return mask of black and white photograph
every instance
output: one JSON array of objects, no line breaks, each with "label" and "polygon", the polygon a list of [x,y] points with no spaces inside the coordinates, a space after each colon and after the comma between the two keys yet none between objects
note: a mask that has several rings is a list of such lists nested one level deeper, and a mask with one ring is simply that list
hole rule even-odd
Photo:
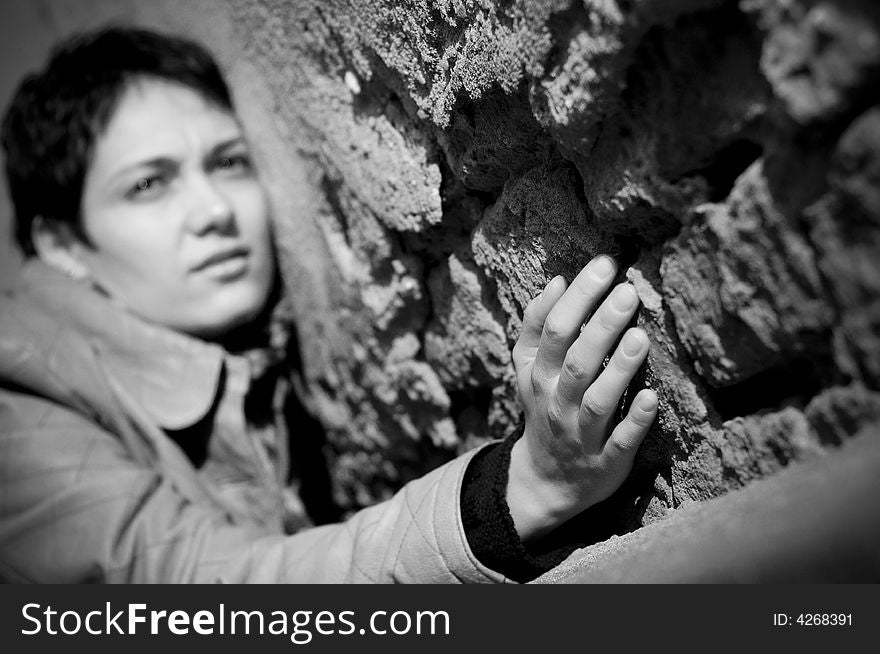
[{"label": "black and white photograph", "polygon": [[[0,91],[3,175],[0,184],[0,579],[7,584],[533,584],[875,584],[880,581],[880,3],[869,0],[14,0],[0,7]],[[773,626],[845,629],[853,611],[830,605],[772,614]],[[75,612],[60,622],[44,605],[18,603],[13,628],[25,634],[90,625]],[[144,630],[208,624],[204,615],[174,621],[131,603],[120,623]],[[415,613],[383,622],[394,633],[417,624]],[[337,634],[353,633],[362,623],[335,614]],[[236,619],[220,610],[209,624]]]}]

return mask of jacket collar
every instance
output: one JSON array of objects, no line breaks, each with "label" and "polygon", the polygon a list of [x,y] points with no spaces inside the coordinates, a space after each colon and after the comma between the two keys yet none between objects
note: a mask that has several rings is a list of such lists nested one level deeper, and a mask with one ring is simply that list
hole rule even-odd
[{"label": "jacket collar", "polygon": [[196,423],[209,412],[218,394],[225,353],[221,347],[143,320],[127,311],[87,282],[72,279],[34,258],[23,264],[18,287],[12,293],[13,301],[36,304],[29,317],[16,323],[18,334],[4,334],[4,342],[9,338],[19,339],[29,346],[30,356],[46,357],[50,376],[61,379],[61,386],[73,385],[89,379],[88,371],[76,370],[78,365],[89,365],[89,350],[98,355],[103,370],[162,427],[171,430],[183,429]]}]

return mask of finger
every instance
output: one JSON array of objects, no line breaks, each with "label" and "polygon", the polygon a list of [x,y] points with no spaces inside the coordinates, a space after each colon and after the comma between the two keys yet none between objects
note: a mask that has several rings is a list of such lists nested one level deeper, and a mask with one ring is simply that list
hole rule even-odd
[{"label": "finger", "polygon": [[579,404],[587,388],[595,379],[606,356],[634,314],[638,306],[638,296],[632,284],[623,283],[616,287],[591,318],[567,353],[561,367],[557,390],[558,401],[562,406],[573,408]]},{"label": "finger", "polygon": [[576,277],[569,287],[549,313],[544,323],[535,364],[536,370],[542,378],[552,378],[558,374],[566,353],[578,335],[585,318],[606,292],[616,272],[616,265],[612,259],[605,255],[600,255],[589,262]]},{"label": "finger", "polygon": [[656,393],[650,389],[643,389],[635,397],[625,418],[615,428],[605,445],[603,453],[610,466],[627,474],[636,452],[643,441],[651,425],[656,417],[658,408],[658,399]]},{"label": "finger", "polygon": [[533,359],[537,350],[544,324],[548,314],[565,290],[565,281],[563,277],[557,275],[545,287],[541,294],[532,299],[525,308],[521,332],[513,351],[514,363],[518,365],[528,360]]},{"label": "finger", "polygon": [[646,356],[648,349],[648,337],[641,328],[633,328],[627,331],[611,358],[607,366],[588,389],[584,393],[579,412],[579,425],[582,432],[593,433],[604,437],[608,425],[619,403],[624,391]]}]

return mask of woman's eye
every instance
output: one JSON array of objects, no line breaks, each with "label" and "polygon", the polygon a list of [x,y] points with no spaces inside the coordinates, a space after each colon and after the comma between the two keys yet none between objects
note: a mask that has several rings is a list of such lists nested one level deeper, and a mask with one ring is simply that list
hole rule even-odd
[{"label": "woman's eye", "polygon": [[160,176],[146,176],[138,179],[126,194],[130,199],[146,198],[155,195],[159,192],[164,184],[164,179]]},{"label": "woman's eye", "polygon": [[231,155],[218,158],[215,165],[216,169],[223,171],[239,172],[245,172],[250,170],[251,166],[250,158],[246,155]]}]

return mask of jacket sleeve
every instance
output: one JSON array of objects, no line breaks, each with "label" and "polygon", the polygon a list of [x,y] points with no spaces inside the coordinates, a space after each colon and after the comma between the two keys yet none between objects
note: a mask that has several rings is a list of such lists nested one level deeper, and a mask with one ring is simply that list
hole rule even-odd
[{"label": "jacket sleeve", "polygon": [[473,451],[408,484],[390,500],[361,511],[344,523],[318,527],[290,536],[269,533],[254,525],[231,522],[224,512],[209,503],[190,500],[157,471],[133,462],[117,438],[76,413],[34,396],[1,391],[0,398],[0,574],[7,581],[50,582],[174,582],[287,583],[386,582],[444,583],[505,581],[504,577],[480,564],[469,549],[462,525],[459,497],[465,469]]}]

